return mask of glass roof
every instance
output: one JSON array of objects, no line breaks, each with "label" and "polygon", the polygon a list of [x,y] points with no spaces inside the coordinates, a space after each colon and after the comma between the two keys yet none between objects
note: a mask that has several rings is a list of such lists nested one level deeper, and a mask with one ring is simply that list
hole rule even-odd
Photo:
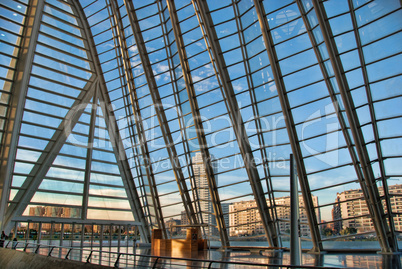
[{"label": "glass roof", "polygon": [[[1,224],[4,229],[16,221],[29,220],[36,207],[64,207],[69,213],[51,220],[63,222],[58,218],[77,219],[93,223],[99,220],[132,222],[141,227],[144,241],[148,241],[152,228],[164,229],[164,237],[170,237],[166,224],[169,219],[186,220],[191,224],[206,224],[202,231],[225,247],[245,236],[267,241],[270,246],[282,246],[289,238],[290,159],[295,158],[299,185],[302,238],[316,251],[326,250],[333,241],[354,236],[375,237],[384,252],[397,251],[402,228],[402,8],[399,0],[307,0],[287,1],[265,0],[218,1],[186,0],[131,1],[121,0],[49,0],[43,1],[9,0],[0,2],[0,82]],[[43,221],[50,218],[42,215],[36,219]]]}]

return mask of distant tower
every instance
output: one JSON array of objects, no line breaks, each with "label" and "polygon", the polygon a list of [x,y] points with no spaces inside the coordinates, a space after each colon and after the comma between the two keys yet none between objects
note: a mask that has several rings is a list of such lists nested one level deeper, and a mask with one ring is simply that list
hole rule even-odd
[{"label": "distant tower", "polygon": [[[193,170],[194,172],[195,185],[199,201],[200,208],[202,219],[204,224],[209,224],[209,227],[213,227],[211,230],[211,235],[215,235],[218,231],[216,227],[216,221],[214,213],[213,206],[211,199],[211,195],[209,191],[208,180],[203,161],[201,153],[198,151],[192,159]],[[216,176],[217,166],[216,162],[211,162],[212,166],[213,172]],[[209,233],[209,228],[206,228],[205,231],[208,236]],[[211,161],[213,160],[213,156],[211,154]],[[216,185],[217,183],[217,178],[215,175]]]}]

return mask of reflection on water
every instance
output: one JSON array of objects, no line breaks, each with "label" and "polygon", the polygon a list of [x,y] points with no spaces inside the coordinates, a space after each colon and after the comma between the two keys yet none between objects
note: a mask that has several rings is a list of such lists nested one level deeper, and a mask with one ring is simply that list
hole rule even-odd
[{"label": "reflection on water", "polygon": [[[135,247],[118,247],[116,242],[112,242],[106,247],[102,247],[102,252],[93,252],[92,255],[90,250],[74,250],[70,252],[68,258],[71,260],[79,260],[85,262],[89,259],[91,263],[114,267],[117,261],[118,268],[140,268],[151,267],[157,264],[156,268],[208,268],[209,264],[206,260],[243,262],[250,262],[268,265],[290,265],[290,256],[289,252],[275,251],[263,251],[262,255],[252,254],[248,251],[229,251],[225,252],[214,249],[196,252],[182,252],[172,251],[171,253],[151,253],[150,248]],[[349,254],[345,253],[339,254],[330,253],[317,255],[302,253],[302,264],[310,266],[328,266],[346,268],[393,268],[402,269],[401,255],[387,255],[373,254],[353,253]],[[201,260],[196,262],[188,261],[171,260],[160,258],[148,257],[155,254],[160,256],[182,258],[189,258]],[[52,253],[53,257],[65,258],[69,249],[53,248]],[[245,266],[221,265],[215,262],[210,268],[252,268]],[[42,247],[38,252],[43,255],[47,255],[51,249]],[[34,252],[36,248],[28,248],[26,252]],[[93,246],[92,250],[99,250],[99,246]],[[127,253],[119,255],[118,252]],[[90,246],[84,246],[84,248],[90,248]],[[104,251],[109,251],[115,253],[108,253]],[[41,242],[43,245],[47,242]]]}]

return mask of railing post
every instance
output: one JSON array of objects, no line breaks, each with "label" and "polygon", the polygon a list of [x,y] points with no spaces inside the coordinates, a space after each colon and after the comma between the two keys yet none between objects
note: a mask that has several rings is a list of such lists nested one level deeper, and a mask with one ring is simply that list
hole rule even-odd
[{"label": "railing post", "polygon": [[69,259],[68,258],[69,255],[72,250],[72,248],[70,248],[65,257],[65,259]]},{"label": "railing post", "polygon": [[156,265],[160,257],[157,257],[154,263],[152,268],[156,268]]},{"label": "railing post", "polygon": [[26,252],[26,250],[28,246],[29,243],[26,243],[23,251]]},{"label": "railing post", "polygon": [[93,252],[92,249],[86,261],[88,263],[90,263],[90,260]]},{"label": "railing post", "polygon": [[116,261],[114,265],[115,268],[118,268],[119,258],[120,260],[121,253],[118,253],[118,256]]},{"label": "railing post", "polygon": [[41,245],[39,244],[38,243],[36,250],[35,249],[35,254],[37,254],[39,249]]},{"label": "railing post", "polygon": [[50,250],[48,254],[48,256],[51,256],[51,254],[54,248],[54,245]]},{"label": "railing post", "polygon": [[297,178],[297,169],[295,160],[293,154],[290,154],[290,261],[291,265],[301,265],[301,257],[300,234],[300,228],[299,207],[298,181]]}]

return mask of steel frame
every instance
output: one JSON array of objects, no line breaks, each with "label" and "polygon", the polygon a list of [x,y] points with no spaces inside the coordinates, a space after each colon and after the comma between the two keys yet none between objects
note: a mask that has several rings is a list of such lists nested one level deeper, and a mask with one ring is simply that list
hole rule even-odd
[{"label": "steel frame", "polygon": [[90,88],[82,91],[78,99],[74,103],[73,107],[67,114],[64,120],[60,124],[50,141],[54,141],[54,143],[48,143],[35,165],[32,169],[29,176],[33,178],[30,180],[25,180],[20,189],[14,197],[13,201],[7,209],[5,217],[5,222],[7,229],[15,216],[20,216],[23,212],[32,198],[50,167],[64,143],[67,139],[75,125],[78,121],[84,110],[86,105],[92,97],[95,90],[94,82],[92,82],[87,84],[86,88]]},{"label": "steel frame", "polygon": [[365,196],[369,211],[372,218],[380,246],[383,253],[391,253],[398,250],[397,243],[394,238],[390,237],[390,231],[385,219],[382,217],[385,215],[380,201],[377,187],[375,184],[375,177],[371,168],[367,150],[364,144],[364,140],[361,129],[357,127],[359,123],[351,96],[350,91],[337,50],[336,46],[332,37],[332,33],[326,14],[325,10],[320,3],[316,0],[312,0],[313,6],[316,13],[319,26],[323,35],[324,40],[334,72],[335,76],[344,105],[346,114],[350,125],[352,136],[355,142],[355,146],[361,170],[362,170],[364,181],[360,181],[362,190]]},{"label": "steel frame", "polygon": [[44,1],[32,0],[28,10],[23,32],[23,39],[21,42],[21,47],[19,53],[19,59],[17,63],[16,70],[13,80],[13,85],[11,90],[12,96],[9,105],[5,132],[2,140],[1,155],[0,184],[1,188],[0,205],[0,225],[2,230],[6,230],[5,214],[7,210],[7,205],[9,197],[9,187],[11,184],[11,179],[16,155],[18,140],[18,136],[21,124],[23,113],[22,109],[28,87],[28,83],[33,61],[35,47],[39,32],[40,22],[44,7]]},{"label": "steel frame", "polygon": [[[180,125],[180,132],[183,138],[181,142],[183,146],[190,181],[192,197],[194,202],[193,206],[197,219],[197,223],[204,223],[203,219],[203,215],[201,211],[201,206],[195,179],[194,174],[193,165],[189,143],[189,139],[188,135],[185,130],[186,130],[185,117],[179,108],[182,108],[181,103],[183,101],[178,90],[178,85],[174,82],[177,81],[177,76],[173,69],[174,63],[171,49],[169,48],[173,45],[169,45],[170,40],[167,32],[169,31],[166,26],[166,19],[162,11],[164,8],[161,1],[157,1],[158,9],[160,18],[162,22],[162,28],[163,36],[165,44],[165,48],[167,56],[167,60],[170,68],[170,74],[172,82],[173,94],[175,102],[175,107],[178,108],[177,111],[178,120]],[[201,228],[205,235],[205,226],[201,226],[200,230]]]},{"label": "steel frame", "polygon": [[313,48],[319,64],[325,82],[329,92],[330,97],[335,109],[341,128],[343,134],[356,172],[359,182],[363,181],[363,176],[359,167],[358,160],[355,152],[353,148],[353,143],[349,133],[347,130],[347,125],[338,102],[335,91],[331,83],[330,78],[327,71],[316,41],[309,22],[307,18],[306,13],[301,2],[297,0],[297,4],[303,20],[305,25],[307,26],[306,29],[310,40],[313,45]]},{"label": "steel frame", "polygon": [[[84,184],[83,193],[83,197],[81,217],[83,219],[87,219],[87,213],[89,197],[89,194],[91,167],[93,152],[93,148],[89,146],[87,148],[87,156],[85,168]],[[96,114],[98,106],[97,101],[98,103],[98,90],[95,90],[93,95],[92,102],[92,106],[90,122],[88,140],[88,145],[92,145],[94,141],[95,130]]]},{"label": "steel frame", "polygon": [[368,100],[368,104],[370,112],[371,121],[373,128],[375,143],[378,156],[378,161],[381,174],[381,179],[383,186],[385,201],[387,208],[387,216],[390,230],[388,236],[392,241],[391,245],[393,251],[399,251],[398,243],[396,238],[394,221],[388,186],[387,178],[384,165],[384,160],[380,143],[379,134],[372,97],[371,93],[366,64],[364,60],[364,57],[360,35],[358,28],[356,16],[354,12],[353,3],[351,0],[348,1],[349,8],[353,25],[353,29],[356,40],[360,63],[361,64],[364,82],[365,89]]},{"label": "steel frame", "polygon": [[313,247],[310,251],[310,253],[317,253],[321,252],[323,248],[322,246],[321,237],[319,232],[317,218],[315,214],[314,206],[309,185],[299,142],[298,141],[297,134],[294,123],[288,98],[286,94],[286,89],[281,75],[281,71],[275,51],[275,48],[271,39],[269,26],[264,16],[265,12],[260,0],[254,0],[254,4],[256,8],[256,11],[262,32],[272,70],[278,93],[286,125],[293,154],[294,154],[297,166],[297,171],[302,194],[313,243]]},{"label": "steel frame", "polygon": [[187,216],[191,224],[198,224],[198,223],[193,206],[181,167],[174,143],[162,104],[157,85],[151,67],[151,63],[148,57],[144,41],[142,36],[141,31],[132,1],[124,0],[126,7],[128,16],[136,42],[139,54],[144,70],[149,87],[150,92],[160,127],[173,170]]},{"label": "steel frame", "polygon": [[[165,238],[168,238],[163,219],[163,212],[162,212],[154,175],[150,157],[145,134],[145,130],[143,126],[140,108],[137,96],[135,89],[134,80],[132,73],[123,71],[127,81],[127,87],[129,94],[131,106],[133,110],[136,129],[141,149],[142,160],[143,160],[150,188],[151,196],[155,208],[156,220],[158,222],[158,226],[162,231]],[[113,38],[116,46],[115,48],[116,52],[120,48],[122,66],[119,68],[124,68],[124,70],[131,70],[129,58],[124,39],[120,38],[124,36],[122,29],[119,25],[119,21],[115,16],[110,16],[110,21],[114,20],[115,26],[111,25],[117,32]],[[107,92],[105,92],[104,98],[109,98]],[[111,9],[115,8],[112,2],[111,4]]]},{"label": "steel frame", "polygon": [[113,111],[106,105],[111,103],[107,91],[103,75],[102,74],[100,61],[95,50],[95,46],[88,23],[86,19],[79,1],[71,1],[75,7],[81,22],[83,30],[87,39],[89,50],[93,60],[94,64],[93,68],[95,69],[100,81],[98,82],[100,106],[103,112],[105,122],[109,132],[110,140],[111,141],[121,176],[135,220],[141,222],[141,237],[144,242],[150,242],[151,236],[149,226],[142,211],[140,202],[129,166],[127,158],[121,138],[118,129],[117,123]]},{"label": "steel frame", "polygon": [[250,184],[252,188],[256,203],[267,238],[269,245],[275,247],[279,246],[278,236],[275,225],[270,215],[258,172],[241,115],[230,78],[218,39],[215,29],[212,27],[213,23],[208,7],[204,1],[196,0],[192,0],[193,4],[198,7],[198,12],[196,12],[199,21],[200,27],[204,35],[205,42],[210,53],[211,61],[215,60],[215,67],[217,70],[218,81],[220,81],[221,90],[228,110],[234,132],[236,136],[242,158],[243,159],[248,176]]},{"label": "steel frame", "polygon": [[177,43],[178,51],[184,78],[186,84],[186,88],[196,129],[197,137],[200,144],[200,150],[204,166],[207,176],[208,184],[217,225],[220,235],[221,243],[223,248],[227,248],[230,244],[221,206],[219,194],[217,190],[217,186],[211,163],[211,158],[209,153],[201,119],[195,92],[186,56],[185,48],[174,2],[170,0],[167,0],[167,5],[172,25],[175,38]]}]

